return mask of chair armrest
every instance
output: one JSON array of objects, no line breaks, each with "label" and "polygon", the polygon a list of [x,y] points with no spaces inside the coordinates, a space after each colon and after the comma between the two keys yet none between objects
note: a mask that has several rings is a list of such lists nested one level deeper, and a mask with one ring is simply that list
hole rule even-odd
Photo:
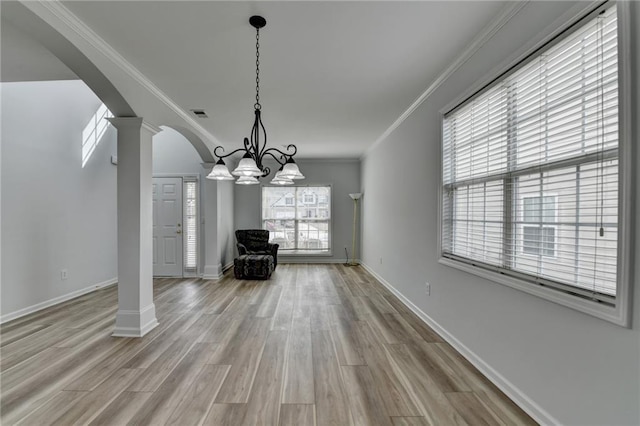
[{"label": "chair armrest", "polygon": [[240,255],[244,255],[248,253],[247,249],[245,245],[241,243],[237,243],[238,254]]},{"label": "chair armrest", "polygon": [[277,252],[279,247],[279,244],[275,244],[269,243],[267,245],[269,253],[270,251],[274,257],[277,256]]}]

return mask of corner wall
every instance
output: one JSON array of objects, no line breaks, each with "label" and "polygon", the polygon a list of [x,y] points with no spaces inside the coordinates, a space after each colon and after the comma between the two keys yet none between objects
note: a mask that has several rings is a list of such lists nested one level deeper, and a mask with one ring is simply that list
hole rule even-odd
[{"label": "corner wall", "polygon": [[[63,81],[2,83],[0,87],[2,107],[1,210],[2,261],[1,282],[2,301],[1,308],[3,322],[71,294],[77,295],[101,285],[115,283],[117,275],[116,168],[109,162],[116,149],[116,131],[110,127],[85,167],[81,167],[82,132],[101,102],[85,84],[78,80]],[[61,269],[67,269],[68,279],[61,279]]]},{"label": "corner wall", "polygon": [[[633,329],[626,329],[522,292],[440,264],[437,243],[441,129],[441,115],[439,111],[492,72],[496,64],[502,63],[523,47],[552,30],[547,27],[577,4],[568,2],[530,2],[455,72],[405,121],[388,137],[365,157],[362,167],[363,205],[363,261],[369,269],[386,281],[427,316],[459,348],[524,408],[544,423],[576,425],[628,425],[640,423],[640,289],[636,288],[633,303],[635,311]],[[635,69],[633,94],[635,109],[633,117],[638,117],[638,92],[640,4],[631,2]],[[636,212],[640,207],[640,173],[636,173]],[[379,170],[399,170],[396,179],[389,179]],[[425,282],[431,283],[431,296],[426,295]],[[636,142],[636,163],[640,165],[640,153]],[[640,250],[635,250],[636,265],[640,264]],[[636,226],[636,242],[640,241],[640,226]]]}]

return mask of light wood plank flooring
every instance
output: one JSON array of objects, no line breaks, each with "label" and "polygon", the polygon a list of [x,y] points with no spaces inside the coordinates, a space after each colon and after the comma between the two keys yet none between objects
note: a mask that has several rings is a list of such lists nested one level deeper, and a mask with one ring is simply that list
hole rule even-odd
[{"label": "light wood plank flooring", "polygon": [[154,297],[160,325],[141,339],[111,337],[117,305],[116,287],[101,290],[13,321],[1,326],[1,424],[6,425],[142,424],[211,425],[362,425],[535,424],[529,417],[362,268],[337,265],[280,265],[269,281],[238,281],[229,274],[219,282],[190,279],[159,279],[154,281]]}]

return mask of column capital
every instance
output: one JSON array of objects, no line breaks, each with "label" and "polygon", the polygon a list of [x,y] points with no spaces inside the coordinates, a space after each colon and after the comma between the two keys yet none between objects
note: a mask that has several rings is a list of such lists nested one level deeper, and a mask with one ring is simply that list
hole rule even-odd
[{"label": "column capital", "polygon": [[144,129],[152,135],[154,135],[162,131],[162,129],[150,123],[145,121],[142,117],[111,117],[106,119],[118,129]]},{"label": "column capital", "polygon": [[143,117],[110,117],[106,119],[112,124],[112,125],[118,129],[125,128],[141,128],[143,120]]}]

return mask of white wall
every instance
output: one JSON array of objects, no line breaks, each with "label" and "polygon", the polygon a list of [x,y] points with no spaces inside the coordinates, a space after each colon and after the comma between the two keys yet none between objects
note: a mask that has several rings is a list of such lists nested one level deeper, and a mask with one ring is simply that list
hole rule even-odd
[{"label": "white wall", "polygon": [[[484,279],[438,264],[438,187],[440,166],[441,118],[439,111],[523,47],[540,39],[540,32],[548,33],[551,27],[559,25],[558,18],[576,4],[561,2],[530,2],[446,81],[402,124],[386,139],[366,156],[362,165],[364,254],[363,261],[368,267],[393,286],[444,330],[450,339],[455,339],[470,352],[474,361],[496,371],[493,378],[511,386],[511,396],[542,421],[576,425],[638,425],[640,420],[640,291],[636,289],[633,303],[636,314],[633,329],[627,329]],[[635,69],[634,117],[638,117],[638,92],[640,3],[633,6]],[[636,173],[636,205],[639,201],[640,173]],[[398,170],[391,180],[380,170]],[[424,290],[427,280],[431,285],[431,297]],[[636,264],[640,264],[640,248],[635,253]],[[636,245],[640,238],[640,225],[636,229]]]},{"label": "white wall", "polygon": [[153,136],[153,171],[154,175],[159,174],[194,174],[199,175],[205,171],[201,164],[203,161],[191,143],[182,135],[174,129],[167,127],[162,127],[162,131]]},{"label": "white wall", "polygon": [[[279,254],[278,258],[285,262],[295,261],[302,262],[346,262],[345,247],[347,247],[351,256],[353,217],[353,200],[349,197],[349,193],[360,192],[360,162],[356,160],[318,160],[303,159],[296,160],[301,171],[307,178],[299,181],[301,185],[332,184],[332,256],[300,257],[286,256]],[[235,223],[236,229],[262,229],[260,208],[261,202],[261,185],[241,186],[236,184],[235,199]],[[270,164],[271,170],[278,170]],[[359,243],[356,250],[360,253]],[[268,183],[271,177],[264,180]],[[368,196],[365,192],[364,197]]]},{"label": "white wall", "polygon": [[[1,173],[2,195],[1,228],[2,261],[1,282],[2,301],[1,306],[3,318],[42,303],[97,284],[115,280],[117,273],[116,246],[116,167],[109,162],[116,149],[116,134],[113,128],[109,129],[85,168],[81,167],[82,131],[101,103],[85,84],[78,80],[64,81],[2,83],[0,87],[2,100],[2,156]],[[68,279],[61,280],[61,269],[68,269]]]},{"label": "white wall", "polygon": [[229,266],[233,263],[235,244],[234,211],[234,200],[235,184],[230,181],[218,181],[217,186],[217,209],[218,213],[217,220],[217,231],[218,251],[221,267]]}]

